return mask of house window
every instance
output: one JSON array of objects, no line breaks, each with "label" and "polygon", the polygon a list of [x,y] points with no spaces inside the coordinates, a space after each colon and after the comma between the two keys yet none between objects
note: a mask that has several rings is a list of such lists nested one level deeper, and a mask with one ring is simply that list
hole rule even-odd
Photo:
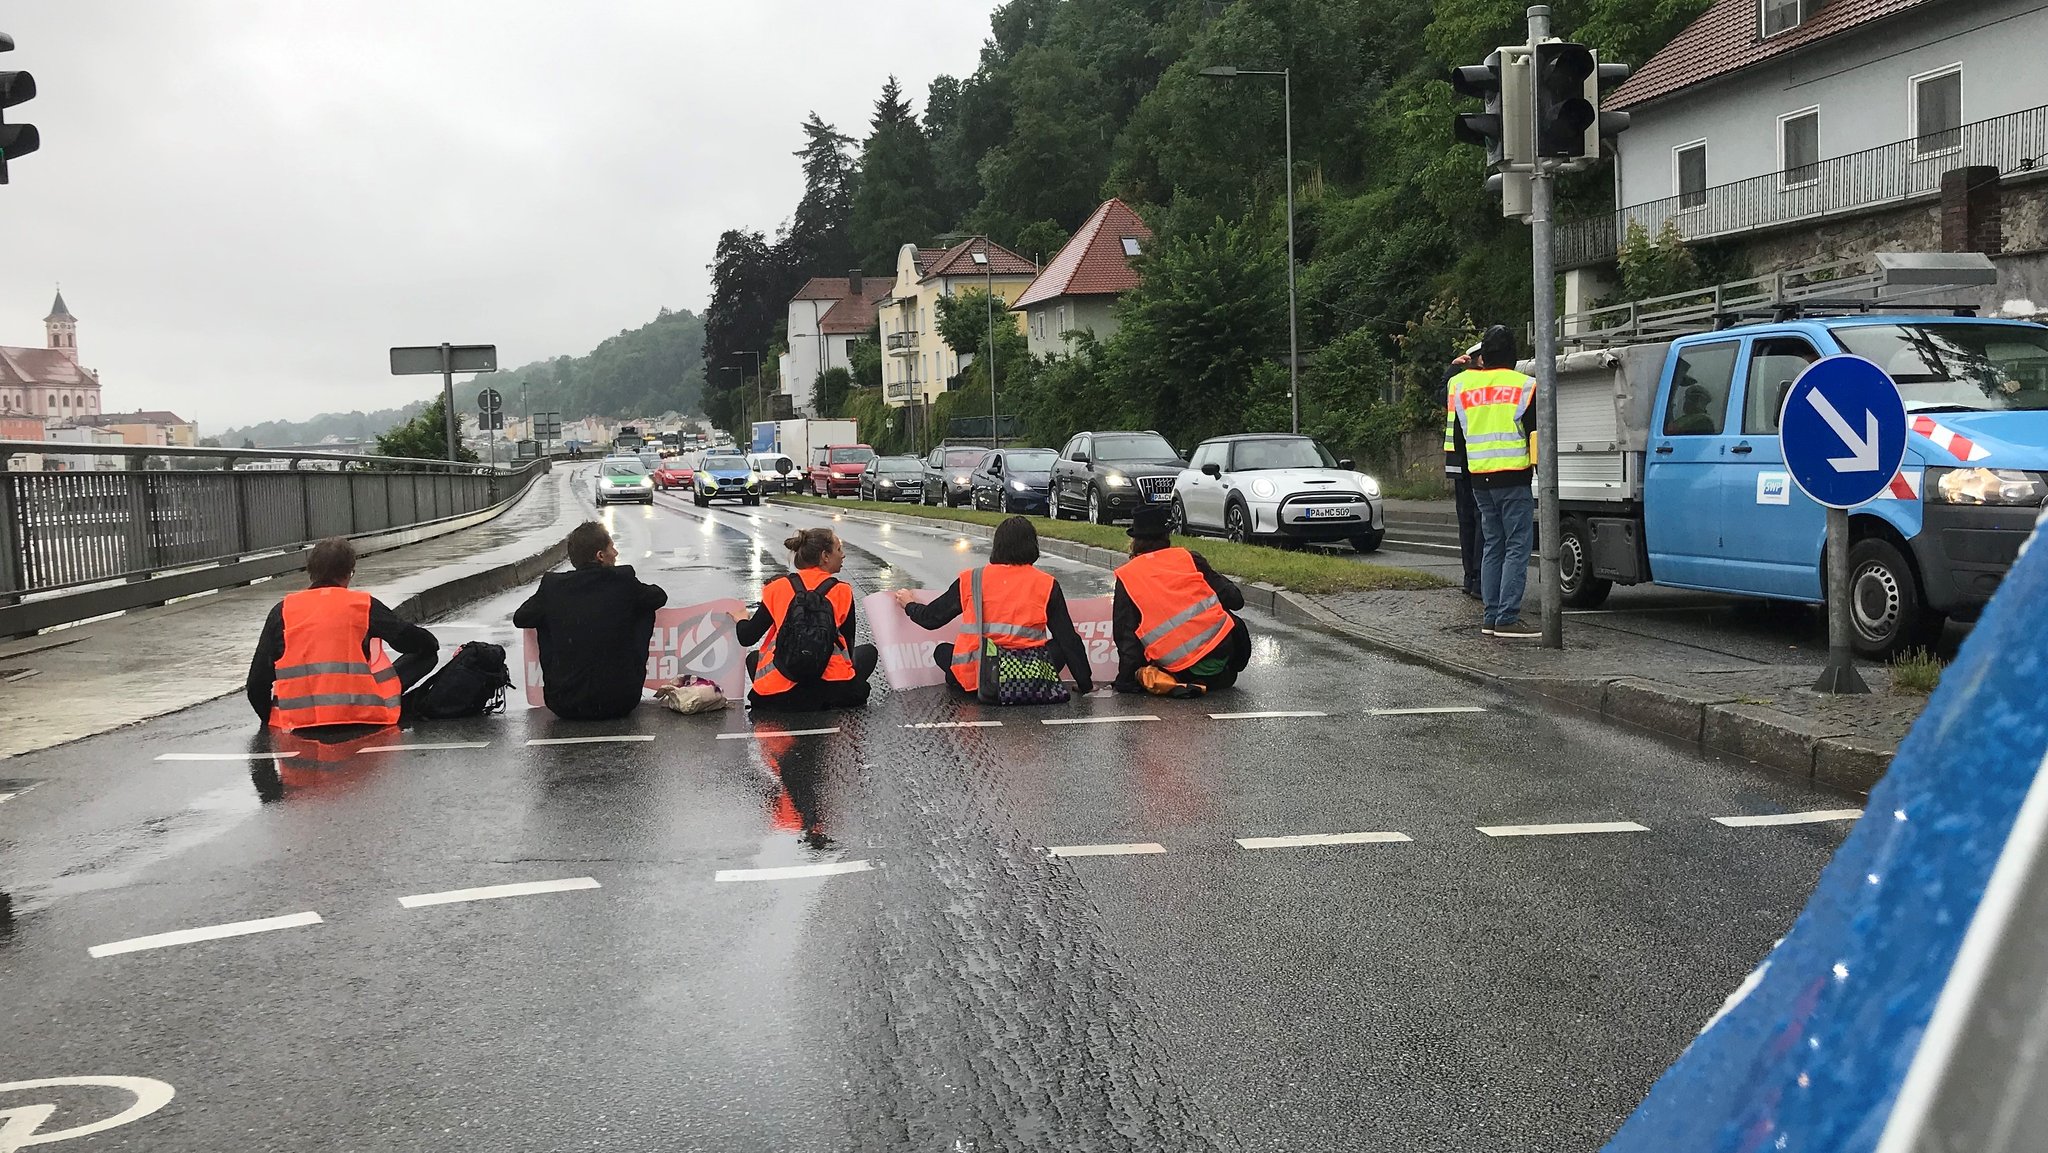
[{"label": "house window", "polygon": [[1126,236],[1121,238],[1123,251],[1126,257],[1138,257],[1141,253],[1141,247],[1139,238]]},{"label": "house window", "polygon": [[1056,335],[1064,339],[1068,330],[1067,308],[1064,304],[1057,309]]},{"label": "house window", "polygon": [[1707,177],[1707,146],[1705,141],[1697,141],[1674,149],[1675,178],[1680,210],[1688,210],[1702,207],[1706,204]]},{"label": "house window", "polygon": [[1960,128],[1962,124],[1962,72],[1960,64],[1943,71],[1912,78],[1911,85],[1914,126],[1914,153],[1916,157],[1926,157],[1958,149],[1960,145]]},{"label": "house window", "polygon": [[1819,148],[1818,109],[1809,109],[1780,117],[1780,158],[1782,187],[1792,187],[1813,183],[1818,180]]},{"label": "house window", "polygon": [[1818,6],[1815,0],[1761,0],[1761,37],[1768,38],[1796,28],[1810,17],[1812,10]]}]

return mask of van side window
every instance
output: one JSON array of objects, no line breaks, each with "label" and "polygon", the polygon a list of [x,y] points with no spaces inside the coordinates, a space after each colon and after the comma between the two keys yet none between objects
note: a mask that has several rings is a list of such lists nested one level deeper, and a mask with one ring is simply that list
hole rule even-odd
[{"label": "van side window", "polygon": [[1800,338],[1778,337],[1758,340],[1753,346],[1746,382],[1743,433],[1754,435],[1777,435],[1784,399],[1791,386],[1809,365],[1821,358],[1809,341]]},{"label": "van side window", "polygon": [[1738,346],[1734,341],[1689,347],[1674,366],[1662,434],[1669,436],[1718,435],[1725,429]]}]

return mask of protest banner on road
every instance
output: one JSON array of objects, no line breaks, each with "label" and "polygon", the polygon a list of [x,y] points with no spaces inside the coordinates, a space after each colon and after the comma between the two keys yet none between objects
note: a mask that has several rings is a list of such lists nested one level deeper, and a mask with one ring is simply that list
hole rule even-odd
[{"label": "protest banner on road", "polygon": [[[728,699],[743,699],[750,684],[744,666],[745,650],[737,643],[732,613],[746,611],[748,606],[736,599],[729,598],[682,607],[668,607],[657,611],[647,661],[645,684],[650,691],[687,673],[714,680]],[[535,629],[522,630],[526,701],[530,708],[544,706],[542,673]]]},{"label": "protest banner on road", "polygon": [[[939,644],[953,642],[960,626],[957,620],[936,631],[925,630],[910,621],[888,592],[868,595],[861,604],[870,632],[879,651],[879,663],[892,689],[899,690],[944,685],[946,673],[935,663],[934,651]],[[1104,688],[1115,678],[1118,663],[1112,635],[1112,600],[1111,596],[1068,600],[1068,609],[1076,629],[1087,648],[1092,678]],[[915,597],[922,604],[935,599],[944,590],[916,590]]]}]

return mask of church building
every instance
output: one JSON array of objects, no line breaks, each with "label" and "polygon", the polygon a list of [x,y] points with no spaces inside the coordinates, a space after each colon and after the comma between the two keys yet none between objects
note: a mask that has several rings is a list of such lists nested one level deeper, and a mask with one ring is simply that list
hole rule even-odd
[{"label": "church building", "polygon": [[49,316],[45,318],[46,346],[39,348],[0,346],[0,418],[31,417],[67,421],[96,416],[101,413],[101,387],[97,373],[80,366],[76,342],[77,318],[71,315],[59,290]]}]

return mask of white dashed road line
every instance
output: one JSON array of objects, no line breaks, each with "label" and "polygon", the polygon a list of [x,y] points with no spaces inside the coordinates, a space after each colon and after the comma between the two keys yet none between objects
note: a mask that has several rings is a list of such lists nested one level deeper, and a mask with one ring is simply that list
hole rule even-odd
[{"label": "white dashed road line", "polygon": [[714,882],[740,882],[785,880],[840,875],[870,871],[873,864],[865,859],[835,863],[753,869],[719,870],[714,877]]},{"label": "white dashed road line", "polygon": [[717,740],[751,740],[769,737],[791,737],[816,736],[837,734],[841,731],[839,727],[795,730],[758,730],[717,734]]},{"label": "white dashed road line", "polygon": [[653,735],[619,735],[615,736],[598,736],[530,739],[526,742],[527,747],[608,743],[638,743],[651,742],[655,739]]},{"label": "white dashed road line", "polygon": [[919,730],[974,728],[1003,728],[1003,722],[991,720],[976,721],[930,722],[904,724],[904,729]]},{"label": "white dashed road line", "polygon": [[0,792],[0,803],[4,803],[12,799],[19,794],[14,792]]},{"label": "white dashed road line", "polygon": [[1796,825],[1856,820],[1862,815],[1862,809],[1841,809],[1782,814],[1737,816],[1712,818],[1716,823],[1735,828]]},{"label": "white dashed road line", "polygon": [[446,751],[490,748],[490,742],[444,742],[370,746],[358,751],[364,753],[416,751]]},{"label": "white dashed road line", "polygon": [[1649,832],[1648,828],[1638,823],[1629,821],[1599,822],[1477,827],[1478,831],[1490,837],[1546,836],[1553,835],[1636,832]]},{"label": "white dashed road line", "polygon": [[1162,845],[1155,843],[1126,843],[1047,847],[1044,851],[1050,856],[1058,858],[1162,854],[1167,852]]},{"label": "white dashed road line", "polygon": [[292,758],[297,754],[290,752],[243,752],[239,753],[166,753],[158,755],[155,760],[159,762],[224,762],[275,761]]},{"label": "white dashed road line", "polygon": [[1108,724],[1138,722],[1155,722],[1162,719],[1155,715],[1127,715],[1121,716],[1051,719],[1042,720],[1041,725],[1054,726]]},{"label": "white dashed road line", "polygon": [[404,908],[410,908],[569,891],[596,889],[601,886],[594,878],[582,877],[544,881],[514,883],[400,897],[399,902]]},{"label": "white dashed road line", "polygon": [[1353,833],[1318,834],[1271,837],[1239,838],[1236,843],[1247,850],[1357,844],[1410,842],[1413,838],[1398,832],[1357,832]]},{"label": "white dashed road line", "polygon": [[1378,717],[1432,715],[1468,714],[1487,712],[1486,708],[1473,706],[1398,708],[1368,710],[1367,715]]},{"label": "white dashed road line", "polygon": [[201,942],[319,924],[323,922],[319,914],[309,911],[290,915],[183,930],[135,938],[91,947],[88,951],[91,957],[99,958],[190,943]]},{"label": "white dashed road line", "polygon": [[1289,719],[1294,718],[1317,718],[1329,716],[1326,712],[1318,711],[1259,711],[1255,712],[1223,713],[1209,713],[1210,719],[1219,720]]}]

